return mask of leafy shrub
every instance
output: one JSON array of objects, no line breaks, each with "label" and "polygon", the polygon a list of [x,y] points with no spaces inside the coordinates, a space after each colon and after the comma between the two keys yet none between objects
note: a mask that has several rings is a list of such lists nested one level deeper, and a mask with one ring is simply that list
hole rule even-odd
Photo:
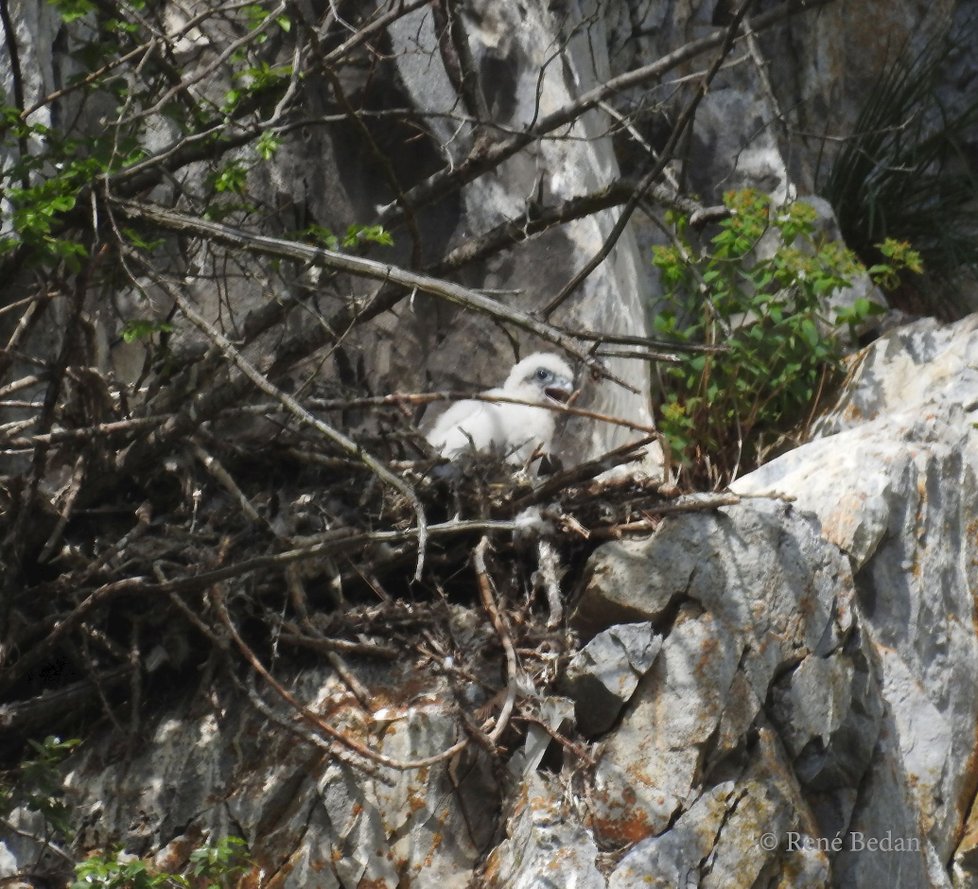
[{"label": "leafy shrub", "polygon": [[63,791],[59,765],[81,743],[79,739],[62,740],[53,736],[47,736],[41,743],[30,739],[27,743],[34,754],[22,760],[17,768],[4,775],[0,781],[0,818],[6,820],[15,809],[22,806],[27,810],[41,815],[49,830],[63,836],[68,835],[68,811],[62,799]]},{"label": "leafy shrub", "polygon": [[[719,486],[732,480],[742,470],[755,467],[771,444],[810,414],[818,396],[840,366],[842,347],[836,333],[841,325],[854,329],[881,307],[864,298],[830,318],[824,317],[825,298],[835,289],[844,287],[865,270],[853,252],[838,242],[817,242],[815,235],[816,210],[801,202],[773,208],[768,197],[751,189],[727,193],[724,200],[731,213],[705,248],[694,247],[685,217],[673,216],[674,244],[654,248],[653,259],[665,283],[667,308],[657,318],[658,332],[676,340],[705,347],[664,371],[664,397],[659,406],[657,422],[689,483]],[[920,271],[920,259],[906,244],[890,241],[880,246],[888,259],[867,270],[875,281],[889,284],[902,268]],[[763,254],[757,249],[762,237],[769,233]]]},{"label": "leafy shrub", "polygon": [[245,841],[237,837],[227,837],[212,844],[209,843],[191,852],[187,876],[156,872],[142,859],[120,853],[110,853],[94,855],[79,863],[75,869],[75,879],[69,889],[187,889],[191,886],[219,887],[229,885],[245,868]]}]

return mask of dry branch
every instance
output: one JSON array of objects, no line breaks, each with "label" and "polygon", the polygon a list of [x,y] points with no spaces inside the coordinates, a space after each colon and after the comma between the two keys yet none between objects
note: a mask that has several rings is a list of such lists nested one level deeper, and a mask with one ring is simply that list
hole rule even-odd
[{"label": "dry branch", "polygon": [[293,708],[297,714],[312,727],[370,762],[400,771],[424,768],[451,758],[468,745],[468,739],[464,738],[440,753],[416,760],[399,760],[380,753],[335,728],[309,709],[271,675],[254,652],[241,638],[228,612],[222,591],[216,585],[212,590],[212,598],[221,621],[239,650],[252,667],[283,701]]},{"label": "dry branch", "polygon": [[483,536],[473,553],[473,560],[481,602],[489,617],[500,641],[505,655],[507,681],[505,698],[499,715],[487,737],[495,745],[508,725],[517,698],[520,669],[510,631],[494,600],[485,559],[485,555],[489,545],[489,537]]},{"label": "dry branch", "polygon": [[[415,209],[438,200],[496,167],[505,160],[556,130],[573,122],[583,114],[623,91],[655,80],[679,65],[723,43],[727,36],[727,29],[720,29],[712,34],[689,43],[645,66],[610,79],[562,108],[547,115],[523,132],[508,136],[476,151],[462,163],[452,168],[438,171],[407,193],[406,198]],[[789,0],[780,6],[753,18],[751,23],[754,33],[763,30],[791,16],[828,4],[833,0]],[[396,205],[390,205],[374,220],[390,228],[399,221]]]},{"label": "dry branch", "polygon": [[381,462],[365,451],[360,445],[338,430],[312,415],[292,396],[276,387],[241,354],[220,331],[204,319],[177,289],[161,281],[169,294],[185,316],[206,335],[239,370],[259,389],[282,404],[291,414],[320,433],[352,458],[360,462],[386,484],[403,495],[412,505],[417,521],[418,557],[415,578],[420,579],[423,569],[425,548],[427,543],[427,522],[422,504],[414,490],[402,479],[395,475]]},{"label": "dry branch", "polygon": [[101,672],[89,679],[82,680],[42,693],[33,699],[0,705],[0,735],[17,735],[24,737],[46,732],[51,725],[66,712],[79,714],[99,698],[98,687],[113,689],[126,683],[131,668],[127,663]]},{"label": "dry branch", "polygon": [[598,252],[573,276],[561,290],[542,310],[541,317],[548,318],[557,310],[609,255],[623,233],[632,214],[672,159],[681,139],[691,125],[696,110],[733,46],[734,39],[749,8],[755,0],[745,0],[734,15],[730,25],[725,29],[717,57],[698,84],[694,96],[686,104],[672,128],[666,144],[625,204],[609,235]]},{"label": "dry branch", "polygon": [[191,234],[254,253],[297,261],[403,287],[409,292],[419,290],[451,303],[513,325],[561,348],[587,366],[591,371],[633,392],[638,391],[611,373],[573,339],[552,325],[540,321],[533,316],[457,284],[397,267],[393,265],[287,240],[249,232],[148,204],[112,198],[110,204],[122,216],[147,222],[175,233]]}]

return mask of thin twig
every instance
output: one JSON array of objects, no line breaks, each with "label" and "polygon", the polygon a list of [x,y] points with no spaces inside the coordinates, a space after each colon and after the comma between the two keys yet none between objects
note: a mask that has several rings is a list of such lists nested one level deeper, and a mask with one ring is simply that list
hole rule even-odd
[{"label": "thin twig", "polygon": [[572,338],[564,334],[557,328],[526,313],[457,284],[367,258],[345,254],[293,241],[248,232],[205,219],[194,217],[149,204],[110,197],[111,204],[122,216],[146,221],[175,232],[188,233],[254,253],[279,257],[335,270],[386,283],[393,283],[410,290],[419,290],[456,305],[493,317],[522,329],[560,347],[586,365],[595,373],[635,393],[636,389],[610,372]]},{"label": "thin twig", "polygon": [[415,580],[420,580],[423,570],[427,539],[427,522],[423,506],[415,491],[402,479],[395,475],[381,462],[369,454],[356,442],[311,414],[292,396],[277,387],[239,352],[224,335],[205,319],[176,288],[161,280],[161,284],[186,317],[207,336],[238,369],[259,389],[285,406],[289,412],[331,441],[344,452],[364,465],[380,479],[405,497],[413,508],[417,522],[418,556],[415,575]]},{"label": "thin twig", "polygon": [[[480,261],[508,247],[522,242],[557,225],[561,225],[628,202],[639,186],[637,180],[621,179],[589,194],[572,197],[555,206],[540,207],[530,203],[522,214],[498,225],[478,236],[467,238],[440,261],[425,270],[432,275],[442,275],[456,270],[470,263]],[[708,208],[674,190],[660,184],[652,184],[647,193],[658,202],[698,220],[716,218],[718,208]],[[724,207],[719,207],[724,217],[731,212]]]},{"label": "thin twig", "polygon": [[245,691],[249,701],[258,713],[280,728],[317,748],[326,752],[331,756],[358,771],[364,773],[386,785],[393,786],[395,782],[369,762],[365,762],[362,758],[355,758],[337,742],[328,741],[315,732],[307,729],[301,725],[282,717],[263,701],[255,686],[254,679],[246,683],[236,677],[231,676],[237,686]]},{"label": "thin twig", "polygon": [[556,495],[573,485],[592,479],[599,474],[619,465],[640,460],[645,455],[639,449],[652,442],[661,440],[661,436],[656,432],[641,439],[618,447],[594,459],[554,474],[541,483],[530,493],[513,502],[510,507],[515,511],[519,511]]},{"label": "thin twig", "polygon": [[210,475],[234,497],[245,516],[253,523],[260,526],[268,527],[268,523],[262,518],[233,478],[217,459],[207,452],[197,440],[193,439],[190,444],[193,453]]},{"label": "thin twig", "polygon": [[345,42],[321,58],[320,64],[324,66],[331,66],[342,60],[355,48],[369,39],[374,33],[383,32],[388,26],[399,18],[415,10],[427,6],[430,0],[411,0],[407,2],[402,1],[392,5],[391,11],[379,16],[371,22],[362,26]]},{"label": "thin twig", "polygon": [[579,760],[589,767],[595,767],[596,761],[582,744],[573,741],[549,725],[537,716],[522,714],[517,719],[527,723],[536,725],[540,727],[564,748],[571,751]]},{"label": "thin twig", "polygon": [[483,536],[473,553],[473,558],[480,598],[496,632],[504,651],[506,661],[507,681],[506,696],[498,718],[488,737],[493,744],[497,743],[507,726],[515,705],[518,688],[519,666],[511,635],[505,621],[493,599],[491,585],[486,567],[485,554],[489,544],[489,536]]},{"label": "thin twig", "polygon": [[538,565],[537,570],[534,574],[534,584],[539,584],[543,588],[546,598],[549,612],[546,627],[551,629],[560,625],[563,619],[563,608],[560,581],[561,570],[558,551],[552,540],[540,538],[537,542],[537,555]]},{"label": "thin twig", "polygon": [[643,177],[634,193],[623,208],[611,232],[600,249],[571,279],[540,313],[546,320],[560,307],[608,256],[624,231],[631,216],[652,185],[659,177],[671,159],[681,139],[692,122],[696,109],[706,94],[712,81],[720,70],[724,60],[731,50],[742,20],[753,0],[745,0],[734,16],[726,31],[717,57],[699,84],[694,95],[683,109],[673,127],[665,146],[647,174]]},{"label": "thin twig", "polygon": [[211,589],[211,598],[219,617],[235,645],[252,667],[283,701],[289,704],[303,720],[316,729],[369,761],[400,771],[419,769],[441,762],[451,757],[468,745],[468,739],[463,739],[445,750],[430,757],[412,761],[394,759],[370,748],[333,727],[309,709],[271,675],[254,652],[241,638],[227,610],[219,584]]},{"label": "thin twig", "polygon": [[82,486],[86,474],[88,459],[86,453],[81,453],[76,460],[65,499],[57,523],[42,548],[37,558],[38,562],[42,564],[48,561],[51,555],[60,542],[65,529],[72,515],[75,503]]},{"label": "thin twig", "polygon": [[589,539],[595,540],[616,539],[626,535],[646,534],[656,530],[661,520],[656,517],[680,513],[710,511],[726,506],[738,505],[742,500],[740,496],[731,494],[700,496],[680,499],[676,501],[643,507],[641,511],[648,519],[607,526],[603,526],[590,529]]},{"label": "thin twig", "polygon": [[[446,401],[471,400],[491,403],[514,404],[536,407],[554,412],[591,419],[655,436],[660,435],[655,428],[644,424],[640,424],[624,418],[556,402],[537,402],[483,391],[474,393],[455,390],[442,390],[437,392],[415,393],[396,392],[380,396],[368,396],[345,399],[309,399],[306,403],[311,408],[324,411],[346,410],[358,408],[403,405],[419,406]],[[259,404],[235,408],[238,412],[248,414],[261,414],[275,410],[275,405]],[[32,436],[28,439],[16,439],[10,444],[18,444],[35,440]],[[160,416],[160,421],[167,419]]]},{"label": "thin twig", "polygon": [[354,642],[346,640],[321,636],[309,636],[300,632],[298,628],[286,620],[283,624],[283,631],[279,637],[281,642],[325,653],[340,651],[361,656],[372,657],[377,657],[389,660],[394,660],[401,656],[402,652],[392,646],[369,642]]},{"label": "thin twig", "polygon": [[42,375],[30,375],[10,383],[0,388],[0,397],[4,397],[46,381],[49,377],[45,374]]}]

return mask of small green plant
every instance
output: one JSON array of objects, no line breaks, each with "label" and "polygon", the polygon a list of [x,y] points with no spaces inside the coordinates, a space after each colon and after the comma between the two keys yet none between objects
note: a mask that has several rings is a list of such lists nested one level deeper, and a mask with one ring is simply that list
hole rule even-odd
[{"label": "small green plant", "polygon": [[244,194],[247,178],[247,169],[241,162],[233,161],[224,166],[216,175],[214,181],[214,188],[218,193],[229,192]]},{"label": "small green plant", "polygon": [[75,866],[75,880],[70,884],[70,889],[167,889],[181,885],[168,874],[153,874],[144,860],[119,853],[109,855],[95,855],[84,860]]},{"label": "small green plant", "polygon": [[157,872],[142,859],[120,852],[93,855],[76,865],[74,881],[70,885],[70,889],[186,889],[203,885],[210,889],[219,889],[230,885],[246,868],[246,845],[243,839],[231,836],[198,848],[191,853],[186,875]]},{"label": "small green plant", "polygon": [[394,240],[390,233],[380,225],[364,225],[350,224],[342,240],[330,230],[322,226],[314,224],[306,227],[299,235],[332,251],[345,250],[364,250],[366,245],[373,244],[380,246],[393,246]]},{"label": "small green plant", "polygon": [[161,322],[149,319],[132,319],[125,324],[121,332],[123,342],[130,343],[151,338],[155,333],[171,333],[174,326],[168,322]]},{"label": "small green plant", "polygon": [[90,13],[96,11],[96,4],[88,0],[52,0],[52,4],[57,10],[61,16],[64,22],[69,23]]},{"label": "small green plant", "polygon": [[394,242],[392,236],[381,225],[359,225],[355,224],[349,226],[341,245],[346,249],[353,249],[365,244],[375,244],[381,246],[391,246]]},{"label": "small green plant", "polygon": [[[718,486],[731,481],[741,469],[756,466],[768,445],[810,415],[818,394],[839,367],[842,348],[836,333],[841,325],[854,329],[882,308],[865,298],[830,318],[824,316],[825,297],[865,270],[853,252],[838,242],[818,242],[815,237],[816,211],[802,201],[776,208],[765,195],[751,189],[727,193],[724,200],[731,214],[704,248],[694,246],[685,217],[673,216],[674,244],[654,248],[653,256],[666,288],[666,308],[657,318],[658,332],[670,338],[703,347],[664,372],[664,396],[658,408],[658,422],[675,458],[691,483]],[[868,270],[876,282],[892,282],[902,269],[920,270],[920,257],[904,243],[886,242],[887,260]],[[766,234],[764,251],[756,250]]]},{"label": "small green plant", "polygon": [[[132,139],[124,138],[117,141],[104,134],[82,138],[67,138],[42,123],[25,123],[19,110],[10,106],[0,106],[0,151],[9,150],[15,159],[0,173],[0,191],[10,202],[11,211],[5,235],[0,238],[0,259],[26,245],[33,250],[35,263],[64,264],[71,270],[77,271],[87,254],[86,248],[73,236],[64,234],[71,229],[70,219],[78,207],[79,194],[100,176],[138,162],[144,154]],[[21,146],[29,144],[40,146],[37,152],[22,151]]]},{"label": "small green plant", "polygon": [[229,836],[213,844],[209,843],[191,852],[188,870],[192,876],[207,881],[208,887],[222,886],[246,869],[246,859],[247,845],[241,837]]},{"label": "small green plant", "polygon": [[21,807],[41,815],[51,831],[62,836],[67,836],[69,832],[69,813],[62,799],[63,789],[59,766],[80,743],[79,739],[62,740],[52,735],[39,742],[29,739],[28,744],[33,754],[21,761],[17,768],[4,775],[0,783],[0,818],[7,819],[16,808]]}]

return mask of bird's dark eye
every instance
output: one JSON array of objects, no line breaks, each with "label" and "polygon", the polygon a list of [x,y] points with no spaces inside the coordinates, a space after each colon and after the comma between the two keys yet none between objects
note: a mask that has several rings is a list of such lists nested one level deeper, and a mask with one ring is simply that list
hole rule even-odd
[{"label": "bird's dark eye", "polygon": [[536,379],[542,381],[546,381],[552,376],[551,372],[543,368],[538,368],[535,374]]}]

